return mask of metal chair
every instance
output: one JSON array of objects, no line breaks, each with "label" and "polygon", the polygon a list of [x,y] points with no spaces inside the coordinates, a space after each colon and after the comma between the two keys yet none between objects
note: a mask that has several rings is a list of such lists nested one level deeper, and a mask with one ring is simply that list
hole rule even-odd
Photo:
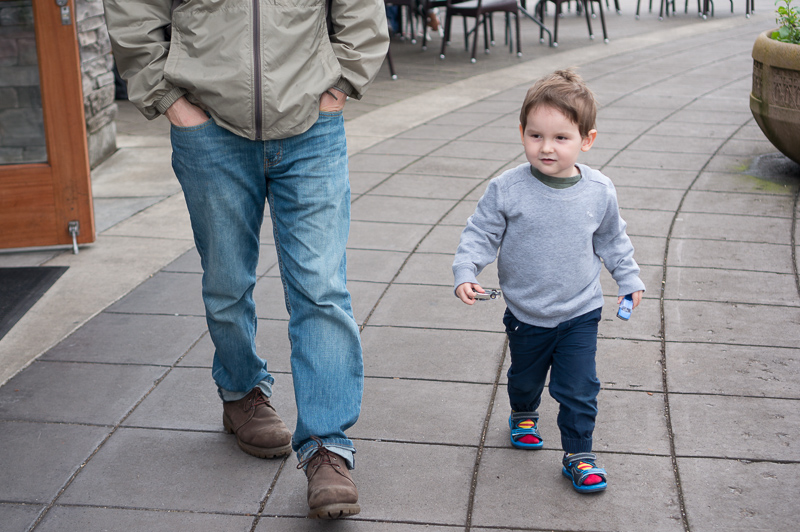
[{"label": "metal chair", "polygon": [[[552,44],[553,48],[558,46],[558,22],[562,12],[562,4],[569,4],[569,0],[540,0],[535,9],[537,14],[541,21],[544,21],[546,4],[549,1],[555,4],[556,10],[554,17],[553,40]],[[582,9],[585,15],[589,34],[589,38],[593,40],[594,36],[591,24],[590,7],[590,2],[597,4],[600,16],[603,33],[604,42],[608,44],[609,40],[607,34],[602,1],[600,0],[578,0],[578,4]],[[540,29],[540,41],[543,41],[543,30]]]},{"label": "metal chair", "polygon": [[[471,62],[475,64],[479,26],[484,25],[484,40],[486,53],[490,53],[489,36],[489,24],[491,20],[491,14],[497,12],[503,12],[506,16],[505,22],[506,34],[510,52],[514,51],[510,33],[510,16],[514,15],[516,33],[517,55],[521,56],[521,45],[519,16],[517,0],[470,0],[463,2],[455,3],[451,0],[447,0],[446,9],[445,27],[440,56],[441,60],[445,58],[446,47],[451,35],[452,18],[459,15],[464,19],[465,47],[469,51],[469,36],[472,35],[473,39]],[[475,27],[471,30],[467,29],[466,18],[476,18]]]}]

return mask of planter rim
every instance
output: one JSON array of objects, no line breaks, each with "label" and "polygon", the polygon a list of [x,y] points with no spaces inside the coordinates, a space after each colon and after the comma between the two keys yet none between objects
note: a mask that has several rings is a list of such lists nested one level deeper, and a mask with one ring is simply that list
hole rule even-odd
[{"label": "planter rim", "polygon": [[753,59],[760,62],[774,67],[792,70],[800,70],[800,45],[773,40],[770,36],[778,28],[773,28],[758,35],[754,43],[752,53]]}]

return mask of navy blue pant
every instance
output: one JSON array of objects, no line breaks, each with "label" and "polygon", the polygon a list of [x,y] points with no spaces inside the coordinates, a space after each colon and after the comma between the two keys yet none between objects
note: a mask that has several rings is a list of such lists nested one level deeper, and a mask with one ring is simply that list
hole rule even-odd
[{"label": "navy blue pant", "polygon": [[539,327],[521,322],[507,308],[504,318],[511,357],[511,364],[508,374],[508,394],[512,410],[519,412],[533,412],[539,407],[548,371],[550,370],[549,393],[560,405],[557,421],[560,430],[563,450],[569,453],[588,452],[592,451],[592,437],[597,411],[597,397],[600,387],[596,374],[595,360],[598,328],[601,312],[600,308],[564,322],[553,328]]}]

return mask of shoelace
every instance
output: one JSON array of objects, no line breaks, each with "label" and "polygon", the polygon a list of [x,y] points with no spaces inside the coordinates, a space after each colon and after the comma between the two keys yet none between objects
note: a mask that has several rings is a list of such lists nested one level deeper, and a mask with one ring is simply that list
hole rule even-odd
[{"label": "shoelace", "polygon": [[252,394],[250,400],[249,399],[245,406],[245,412],[249,411],[259,405],[263,404],[268,406],[268,401],[266,397],[260,389],[256,388]]},{"label": "shoelace", "polygon": [[317,468],[326,464],[338,469],[340,465],[333,463],[332,458],[333,453],[328,449],[323,446],[323,442],[317,436],[312,436],[311,439],[316,445],[317,450],[299,463],[296,469],[303,469],[313,460],[317,458],[321,458],[320,462],[317,464]]}]

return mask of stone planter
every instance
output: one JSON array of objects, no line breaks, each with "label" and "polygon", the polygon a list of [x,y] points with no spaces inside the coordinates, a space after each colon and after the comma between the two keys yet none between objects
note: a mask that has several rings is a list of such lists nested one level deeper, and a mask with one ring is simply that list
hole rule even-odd
[{"label": "stone planter", "polygon": [[780,42],[769,38],[774,30],[768,30],[757,37],[753,47],[752,56],[754,60],[752,90],[750,97],[750,107],[756,121],[764,134],[778,150],[800,165],[800,45]]}]

